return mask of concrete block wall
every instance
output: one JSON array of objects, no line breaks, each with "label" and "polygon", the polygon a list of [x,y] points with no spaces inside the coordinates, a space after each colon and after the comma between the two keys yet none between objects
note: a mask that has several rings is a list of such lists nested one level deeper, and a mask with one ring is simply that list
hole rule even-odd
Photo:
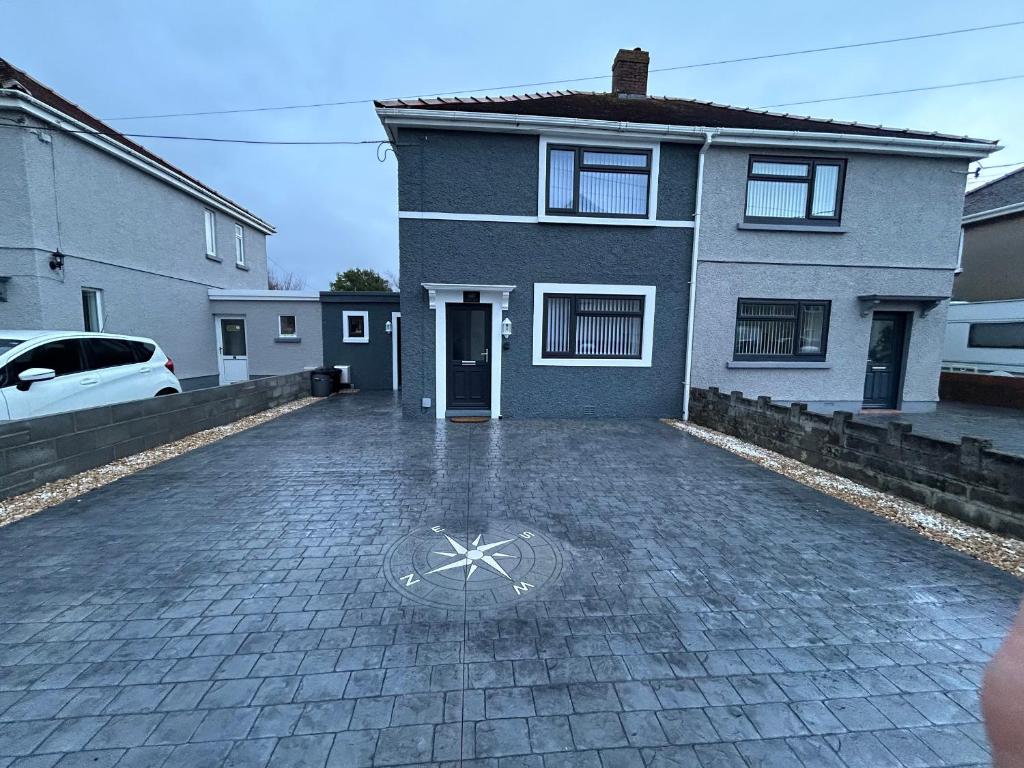
[{"label": "concrete block wall", "polygon": [[893,422],[883,426],[854,422],[850,412],[838,411],[830,416],[807,411],[806,404],[776,405],[767,397],[745,398],[742,392],[722,393],[713,388],[691,390],[691,419],[695,423],[744,440],[887,493],[895,494],[993,531],[1024,538],[1024,457],[992,450],[990,441],[965,436],[959,444],[913,434],[910,423]]},{"label": "concrete block wall", "polygon": [[309,393],[309,372],[300,372],[166,396],[23,420],[0,422],[0,499],[32,490],[46,483],[97,467],[132,454],[174,441],[199,431],[222,425],[302,397]]}]

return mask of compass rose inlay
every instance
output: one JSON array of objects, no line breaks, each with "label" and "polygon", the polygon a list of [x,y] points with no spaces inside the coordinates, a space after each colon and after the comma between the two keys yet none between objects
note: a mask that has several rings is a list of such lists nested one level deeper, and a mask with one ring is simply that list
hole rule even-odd
[{"label": "compass rose inlay", "polygon": [[556,547],[546,536],[515,522],[503,521],[499,524],[478,525],[475,530],[461,530],[457,527],[439,525],[417,530],[398,541],[388,552],[385,563],[385,574],[389,583],[405,596],[415,601],[445,608],[481,608],[494,607],[530,596],[559,574],[561,567],[561,558]]}]

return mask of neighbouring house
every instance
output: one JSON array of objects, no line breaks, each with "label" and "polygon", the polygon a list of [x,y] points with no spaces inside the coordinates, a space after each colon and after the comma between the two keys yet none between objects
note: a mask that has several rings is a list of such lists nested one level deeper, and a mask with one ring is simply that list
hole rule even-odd
[{"label": "neighbouring house", "polygon": [[955,270],[967,163],[999,149],[995,141],[810,118],[647,94],[648,53],[621,49],[612,64],[612,93],[566,91],[520,96],[395,100],[375,103],[398,160],[403,382],[402,408],[408,414],[516,416],[676,416],[687,410],[688,384],[806,403],[823,410],[877,407],[917,411],[935,407],[947,304]]},{"label": "neighbouring house", "polygon": [[1014,405],[1024,408],[1024,171],[1024,167],[967,192],[964,207],[960,266],[953,285],[953,300],[949,312],[943,362],[942,393],[944,398],[964,400],[994,405]]},{"label": "neighbouring house", "polygon": [[207,292],[214,290],[242,291],[267,288],[266,237],[275,231],[270,224],[91,115],[19,69],[0,59],[0,270],[0,328],[90,330],[146,336],[155,339],[173,360],[184,388],[214,385],[225,380],[225,365],[232,367],[231,359],[218,352],[221,326]]}]

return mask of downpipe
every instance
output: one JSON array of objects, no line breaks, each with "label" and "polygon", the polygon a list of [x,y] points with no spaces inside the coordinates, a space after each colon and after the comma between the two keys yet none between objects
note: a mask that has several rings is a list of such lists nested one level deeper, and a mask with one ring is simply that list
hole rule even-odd
[{"label": "downpipe", "polygon": [[716,133],[715,131],[706,131],[704,141],[698,154],[695,206],[691,259],[686,336],[683,412],[683,421],[689,421],[689,415],[692,363],[697,272],[703,191],[705,156]]}]

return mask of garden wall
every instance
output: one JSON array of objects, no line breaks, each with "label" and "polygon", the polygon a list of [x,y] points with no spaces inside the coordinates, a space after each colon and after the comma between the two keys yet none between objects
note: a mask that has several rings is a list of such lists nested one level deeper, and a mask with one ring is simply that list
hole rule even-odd
[{"label": "garden wall", "polygon": [[694,423],[730,435],[885,492],[892,493],[988,529],[1024,538],[1024,458],[991,449],[991,441],[965,436],[960,444],[912,434],[911,424],[897,421],[881,426],[855,422],[850,412],[836,411],[832,416],[809,412],[802,402],[784,406],[773,404],[767,396],[751,400],[736,391],[726,396],[715,388],[691,390],[691,418]]},{"label": "garden wall", "polygon": [[0,499],[26,492],[49,482],[100,466],[117,459],[179,439],[199,431],[223,425],[309,394],[309,372],[300,372],[148,399],[23,420],[0,422]]}]

